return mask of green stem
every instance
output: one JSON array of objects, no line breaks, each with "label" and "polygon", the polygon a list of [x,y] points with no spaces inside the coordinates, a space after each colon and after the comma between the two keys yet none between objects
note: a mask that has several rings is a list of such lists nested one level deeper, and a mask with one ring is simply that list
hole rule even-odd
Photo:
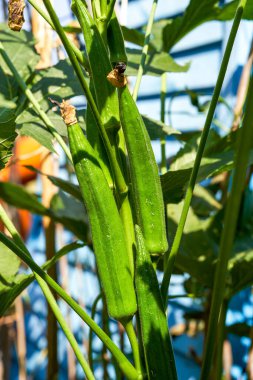
[{"label": "green stem", "polygon": [[89,316],[82,308],[82,307],[69,296],[52,278],[39,267],[27,253],[26,250],[21,249],[18,245],[6,236],[0,231],[0,240],[22,260],[26,264],[46,282],[80,317],[94,332],[98,337],[107,347],[114,357],[122,371],[126,376],[130,380],[139,380],[139,374],[133,366],[113,342],[95,322]]},{"label": "green stem", "polygon": [[242,17],[246,0],[242,0],[237,9],[227,44],[214,91],[202,133],[194,164],[187,189],[185,198],[179,222],[168,260],[161,287],[161,291],[165,307],[167,304],[168,289],[176,256],[178,252],[182,237],[184,228],[191,202],[199,168],[203,154],[209,131],[220,94],[222,86],[224,80],[235,39]]},{"label": "green stem", "polygon": [[[161,77],[161,122],[164,123],[165,123],[165,104],[166,100],[167,84],[167,73],[163,73]],[[165,174],[167,171],[166,152],[166,139],[167,138],[163,137],[160,139],[161,151],[161,174]]]},{"label": "green stem", "polygon": [[[88,357],[90,366],[93,371],[93,364],[92,347],[92,338],[93,332],[91,328],[89,331],[89,344]],[[102,299],[102,293],[100,293],[96,298],[93,303],[91,311],[91,317],[94,321],[95,317],[96,311],[97,310],[97,306],[98,302]]]},{"label": "green stem", "polygon": [[118,189],[120,193],[126,193],[128,189],[121,171],[115,156],[112,149],[108,136],[104,127],[101,120],[100,114],[98,110],[82,70],[73,51],[69,41],[51,4],[50,0],[43,0],[49,14],[53,23],[54,27],[60,38],[65,48],[74,69],[82,87],[93,114],[102,139],[104,143],[111,166],[113,171],[115,175],[115,182]]},{"label": "green stem", "polygon": [[[80,51],[76,45],[70,40],[69,41],[70,45],[76,56],[79,62],[85,69],[89,71],[89,63],[84,53]],[[54,25],[52,22],[50,18],[42,8],[37,4],[35,0],[28,0],[28,1],[33,7],[41,16],[51,27],[54,31],[55,29]]]},{"label": "green stem", "polygon": [[142,77],[144,72],[145,64],[148,52],[150,38],[151,36],[151,32],[154,20],[155,13],[157,5],[158,0],[153,0],[151,11],[148,22],[145,35],[144,44],[142,51],[141,60],[138,70],[137,76],[133,92],[133,98],[136,102],[137,98],[139,89]]},{"label": "green stem", "polygon": [[248,93],[244,119],[240,133],[235,160],[235,167],[232,184],[231,193],[227,202],[221,239],[218,259],[216,267],[214,283],[209,320],[207,336],[205,347],[203,365],[201,376],[201,380],[207,380],[211,367],[214,348],[217,340],[217,325],[225,292],[225,288],[227,276],[227,266],[233,245],[243,191],[245,186],[245,182],[248,164],[249,153],[250,153],[253,136],[253,128],[252,130],[253,118],[252,108],[253,100],[253,77],[251,77]]},{"label": "green stem", "polygon": [[141,361],[138,343],[137,339],[133,325],[132,320],[131,320],[123,324],[130,342],[132,349],[134,359],[135,367],[137,370],[139,374],[139,379],[142,379],[142,372]]},{"label": "green stem", "polygon": [[[45,281],[39,276],[35,272],[35,279],[37,280],[48,303],[63,331],[74,351],[76,356],[86,375],[88,380],[95,380],[93,375],[87,362],[83,356],[79,346],[74,337],[61,313],[61,312],[54,297]],[[0,218],[9,232],[13,238],[14,243],[18,249],[22,250],[23,254],[27,257],[32,261],[30,253],[27,249],[25,245],[18,232],[6,213],[3,207],[0,204]]]},{"label": "green stem", "polygon": [[4,49],[4,47],[0,41],[0,53],[8,66],[19,85],[22,90],[32,104],[34,108],[46,126],[50,132],[58,142],[62,148],[69,160],[72,162],[72,158],[69,150],[67,146],[62,138],[55,129],[53,125],[50,120],[46,114],[41,108],[38,102],[35,98],[34,96],[22,78],[19,74],[12,62],[7,54]]},{"label": "green stem", "polygon": [[213,378],[218,380],[222,379],[223,365],[223,347],[224,343],[225,327],[226,318],[227,306],[227,301],[223,301],[219,320],[218,325],[218,335],[216,351],[215,356],[215,361],[213,374]]}]

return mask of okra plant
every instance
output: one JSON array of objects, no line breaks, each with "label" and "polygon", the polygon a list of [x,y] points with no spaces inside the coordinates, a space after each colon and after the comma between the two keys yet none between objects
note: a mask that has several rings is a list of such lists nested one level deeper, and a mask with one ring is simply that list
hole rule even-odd
[{"label": "okra plant", "polygon": [[[246,182],[247,167],[251,162],[253,81],[249,82],[247,99],[241,128],[225,137],[217,136],[214,142],[206,143],[239,26],[243,17],[249,18],[251,8],[247,6],[247,0],[233,1],[227,5],[219,6],[217,1],[204,0],[202,10],[197,0],[191,0],[184,15],[163,25],[162,35],[156,34],[160,27],[157,21],[152,36],[152,29],[157,2],[154,0],[148,24],[144,33],[129,30],[120,26],[115,9],[115,0],[92,0],[90,9],[85,0],[72,0],[71,9],[79,25],[74,31],[80,33],[85,43],[85,51],[81,51],[73,43],[62,25],[50,0],[43,0],[46,12],[33,0],[27,0],[57,33],[68,55],[68,60],[59,63],[56,67],[30,75],[28,68],[21,69],[9,53],[3,33],[0,45],[1,69],[7,84],[12,84],[13,90],[11,94],[6,91],[0,94],[3,101],[0,114],[0,169],[7,164],[16,135],[15,130],[31,136],[53,151],[52,139],[56,140],[63,150],[69,165],[77,178],[78,186],[56,177],[47,177],[83,207],[88,217],[77,223],[68,217],[59,216],[53,206],[47,209],[33,196],[17,185],[0,182],[1,199],[10,204],[46,216],[62,224],[85,244],[89,240],[87,223],[89,225],[97,268],[102,291],[101,297],[109,316],[124,327],[132,349],[132,358],[128,358],[112,340],[108,331],[103,331],[86,312],[47,272],[62,256],[79,247],[81,243],[73,243],[58,252],[42,266],[36,264],[21,237],[1,205],[0,217],[8,234],[0,232],[0,240],[8,253],[12,252],[31,269],[32,274],[17,277],[11,289],[0,290],[0,315],[4,314],[18,295],[36,278],[54,315],[71,345],[87,379],[94,379],[91,338],[89,361],[82,353],[57,304],[52,292],[62,298],[79,316],[110,352],[117,378],[174,380],[178,378],[167,318],[170,279],[173,271],[188,272],[204,289],[208,289],[211,306],[202,365],[201,379],[222,379],[221,350],[215,349],[215,342],[226,322],[220,316],[221,312],[233,294],[253,282],[250,275],[237,287],[233,277],[241,262],[231,255]],[[172,169],[167,170],[166,152],[164,148],[164,136],[178,132],[164,124],[164,96],[161,96],[161,122],[155,122],[141,115],[135,102],[143,74],[161,73],[162,83],[166,82],[166,72],[187,71],[189,65],[179,66],[168,54],[171,48],[188,33],[200,24],[213,19],[230,20],[233,13],[233,22],[222,60],[215,88],[209,106],[194,161],[180,173]],[[206,264],[189,252],[185,255],[180,251],[185,239],[184,232],[192,219],[197,220],[203,233],[202,221],[194,207],[194,191],[196,182],[234,168],[231,190],[226,203],[220,205],[213,192],[212,204],[219,204],[216,210],[212,208],[205,223],[209,241],[215,221],[213,213],[225,209],[221,241],[212,237],[212,247],[216,246]],[[50,98],[39,100],[38,90],[47,79],[47,71],[68,70],[70,87],[65,90],[60,84],[57,94],[49,94]],[[9,25],[13,32],[7,32],[11,35],[22,28],[24,4],[22,0],[9,1]],[[155,137],[161,137],[163,170],[158,169],[151,143],[152,128],[156,128]],[[77,95],[85,95],[87,102],[84,134],[82,118],[70,99]],[[137,65],[125,43],[126,39],[140,45]],[[214,167],[211,154],[231,152],[235,159],[225,157]],[[128,74],[134,74],[136,78],[133,94],[128,82]],[[162,282],[158,282],[157,269],[163,272]],[[184,148],[174,159],[176,163],[184,153]],[[154,57],[160,58],[161,63],[151,64]],[[154,46],[153,41],[158,38],[161,47]],[[36,136],[36,128],[43,131]],[[232,278],[228,285],[227,277]],[[220,341],[222,347],[224,335]]]}]

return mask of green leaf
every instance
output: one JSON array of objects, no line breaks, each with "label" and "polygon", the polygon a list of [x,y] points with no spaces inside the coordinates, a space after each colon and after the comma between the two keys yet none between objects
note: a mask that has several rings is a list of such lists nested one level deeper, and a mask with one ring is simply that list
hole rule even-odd
[{"label": "green leaf", "polygon": [[[183,15],[178,17],[174,19],[167,19],[160,20],[154,23],[152,31],[153,37],[150,42],[155,46],[158,51],[163,51],[167,52],[171,50],[171,48],[185,36],[194,29],[200,25],[208,21],[215,20],[219,19],[219,18],[226,6],[219,6],[219,0],[202,0],[200,3],[199,0],[191,0]],[[230,8],[230,18],[233,18],[235,13],[235,6]]]},{"label": "green leaf", "polygon": [[[158,53],[152,50],[147,56],[144,74],[149,75],[159,76],[165,72],[188,72],[190,65],[190,63],[186,63],[184,66],[177,64],[171,56],[164,52]],[[141,59],[142,50],[138,49],[127,49],[128,63],[126,73],[126,75],[130,75],[134,76],[137,75],[138,69]]]},{"label": "green leaf", "polygon": [[[34,47],[35,41],[31,32],[29,32],[22,30],[18,33],[12,31],[8,28],[7,24],[0,24],[0,39],[3,45],[6,52],[10,58],[13,64],[17,70],[24,80],[27,80],[33,72],[37,63],[38,63],[40,56],[36,52]],[[0,66],[5,74],[12,76],[10,69],[6,65],[0,57]],[[17,85],[14,85],[15,82],[14,77],[11,81],[13,86],[12,89],[13,93],[12,97],[7,99],[9,99],[16,97]],[[2,81],[2,76],[0,76],[0,84]]]},{"label": "green leaf", "polygon": [[[8,309],[14,301],[22,292],[26,288],[31,284],[34,279],[34,274],[25,275],[27,274],[16,274],[18,267],[14,274],[8,279],[10,280],[8,286],[5,280],[5,286],[4,283],[3,277],[4,276],[0,275],[0,317],[4,315],[4,314]],[[82,247],[82,244],[76,242],[72,242],[64,247],[56,253],[54,257],[43,265],[42,264],[42,268],[46,270],[50,269],[60,258],[70,252]],[[13,259],[20,261],[14,253],[10,250]],[[0,253],[0,273],[2,273],[1,257]],[[12,268],[12,266],[9,261],[9,267]],[[4,246],[4,250],[9,248]],[[1,242],[0,246],[3,245]]]},{"label": "green leaf", "polygon": [[81,202],[74,198],[65,194],[65,193],[59,190],[59,193],[53,196],[52,200],[50,205],[52,213],[52,217],[57,221],[61,223],[68,229],[75,234],[75,236],[82,240],[82,241],[86,242],[90,240],[88,236],[89,231],[88,222],[88,218],[83,205]]},{"label": "green leaf", "polygon": [[72,183],[68,181],[61,179],[61,178],[50,175],[48,175],[33,167],[28,165],[24,166],[31,170],[42,175],[46,176],[54,185],[58,187],[65,192],[71,195],[75,198],[81,202],[83,202],[83,199],[80,190],[79,186]]},{"label": "green leaf", "polygon": [[[215,260],[217,259],[218,246],[211,237],[208,231],[209,223],[198,218],[193,212],[192,208],[190,208],[187,219],[179,251],[179,255],[177,255],[175,266],[182,271],[188,273],[199,281],[203,285],[210,287],[212,286],[214,271]],[[169,245],[171,245],[173,241],[181,213],[182,203],[176,205],[172,204],[167,205],[167,210],[168,218],[167,222]]]},{"label": "green leaf", "polygon": [[125,41],[130,42],[139,46],[143,46],[144,44],[145,34],[135,29],[128,28],[125,26],[121,26],[123,35]]},{"label": "green leaf", "polygon": [[149,116],[143,115],[142,116],[142,117],[148,132],[151,140],[153,140],[166,137],[166,136],[175,135],[179,135],[182,133],[169,126],[161,122],[148,117]]},{"label": "green leaf", "polygon": [[0,182],[0,198],[4,200],[7,203],[18,208],[27,210],[33,213],[40,215],[49,215],[48,209],[46,208],[40,203],[35,195],[28,192],[21,186],[6,182]]},{"label": "green leaf", "polygon": [[0,170],[4,168],[12,155],[12,151],[15,139],[17,135],[15,131],[15,104],[14,102],[3,99],[0,94]]},{"label": "green leaf", "polygon": [[229,276],[228,279],[228,289],[230,296],[240,291],[253,284],[252,272],[253,270],[253,242],[252,231],[245,233],[237,234],[233,248],[233,257],[229,260],[228,267]]},{"label": "green leaf", "polygon": [[[67,59],[59,62],[54,66],[44,70],[37,71],[33,83],[31,90],[35,98],[39,103],[40,106],[50,119],[58,133],[62,136],[67,137],[67,132],[66,126],[63,121],[57,106],[53,106],[49,100],[49,97],[60,102],[64,99],[66,100],[75,96],[83,95],[82,89],[72,67]],[[54,151],[53,144],[53,138],[49,131],[46,128],[44,123],[40,118],[31,105],[28,105],[26,109],[17,117],[17,125],[20,134],[32,137],[45,147],[51,151]],[[84,129],[84,111],[78,111],[78,120]]]},{"label": "green leaf", "polygon": [[84,242],[88,241],[88,221],[83,204],[72,197],[66,195],[61,191],[52,198],[50,210],[48,209],[40,203],[35,195],[28,192],[21,186],[10,183],[0,182],[0,198],[4,200],[7,203],[21,209],[25,209],[31,212],[39,215],[51,217],[53,220],[62,224]]},{"label": "green leaf", "polygon": [[196,185],[195,187],[191,205],[193,209],[195,214],[199,217],[207,217],[214,213],[215,212],[221,209],[221,205],[207,189],[199,185]]},{"label": "green leaf", "polygon": [[[238,7],[239,1],[237,0],[236,1],[232,1],[224,6],[220,12],[219,13],[217,19],[223,21],[227,21],[233,19],[234,15],[236,11],[237,5]],[[252,20],[253,18],[253,5],[252,1],[247,1],[244,12],[243,17],[243,19]]]}]

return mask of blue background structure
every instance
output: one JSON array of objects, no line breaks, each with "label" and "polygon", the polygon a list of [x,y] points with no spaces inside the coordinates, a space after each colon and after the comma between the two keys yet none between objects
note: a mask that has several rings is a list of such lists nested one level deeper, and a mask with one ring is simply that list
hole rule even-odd
[{"label": "blue background structure", "polygon": [[[191,61],[190,72],[177,74],[173,73],[167,75],[167,108],[172,97],[179,92],[187,88],[202,94],[202,100],[207,99],[212,94],[231,23],[209,22],[194,30],[174,47],[172,54],[178,63],[184,63]],[[25,321],[28,351],[27,370],[29,379],[38,380],[44,380],[46,375],[46,303],[38,285],[34,282],[24,294],[24,300],[29,306]],[[71,295],[77,300],[81,299],[88,312],[99,291],[98,285],[94,271],[94,259],[86,247],[68,255],[68,281]],[[238,34],[232,55],[222,94],[229,102],[233,106],[241,70],[247,58],[253,34],[253,28],[252,23],[243,21]],[[191,380],[198,379],[200,370],[198,365],[191,359],[190,348],[194,348],[200,356],[204,337],[200,334],[194,337],[183,335],[173,340],[178,371],[180,380]],[[188,95],[183,93],[173,99],[171,106],[171,115],[166,114],[166,121],[181,131],[199,130],[203,127],[205,115],[198,113],[191,103]],[[138,99],[138,105],[141,112],[155,119],[160,120],[160,78],[145,76],[142,81]],[[231,301],[227,317],[227,323],[246,322],[251,326],[253,322],[252,292],[248,290],[239,294]],[[234,380],[247,379],[244,374],[248,350],[250,343],[249,339],[236,337],[231,335],[230,339],[233,344],[233,352],[234,362],[232,375]],[[129,27],[138,27],[147,21],[151,8],[152,0],[129,1],[127,15],[124,16]],[[39,263],[44,262],[44,241],[41,217],[34,216],[32,229],[27,243],[28,247],[34,258]],[[199,310],[200,306],[198,301],[181,299],[171,301],[169,309],[169,325],[173,326],[184,321],[184,310]],[[159,0],[155,19],[163,18],[169,16],[175,17],[183,12],[189,1],[185,0],[169,1]],[[60,364],[60,380],[66,380],[67,376],[66,339],[59,330]],[[77,339],[81,344],[88,336],[88,330],[72,312],[70,312],[71,326]],[[54,4],[63,25],[72,20],[72,16],[69,12],[69,0],[55,0]],[[182,276],[173,276],[171,290],[171,294],[180,294],[184,293]],[[11,380],[18,380],[18,371],[16,353],[13,347],[12,356],[13,362],[11,376]],[[167,143],[168,155],[172,155],[179,147],[179,143],[175,142],[172,138],[168,138]],[[226,113],[225,109],[220,108],[218,112],[222,122],[229,128],[231,121]],[[153,141],[153,147],[158,161],[160,161],[160,153],[159,142]],[[98,366],[95,373],[96,379],[100,379],[102,372]],[[95,349],[98,354],[101,347],[100,342],[95,340]],[[72,238],[68,233],[64,233],[64,239],[67,244]],[[66,317],[68,312],[66,306],[59,302]],[[78,379],[83,379],[82,370],[78,367]],[[64,175],[64,163],[63,162],[60,174]],[[96,318],[99,322],[100,316],[99,311]],[[111,327],[113,332],[115,323],[113,321]],[[41,186],[38,180],[38,191]],[[129,347],[126,341],[126,352]],[[114,333],[115,341],[118,336]]]}]

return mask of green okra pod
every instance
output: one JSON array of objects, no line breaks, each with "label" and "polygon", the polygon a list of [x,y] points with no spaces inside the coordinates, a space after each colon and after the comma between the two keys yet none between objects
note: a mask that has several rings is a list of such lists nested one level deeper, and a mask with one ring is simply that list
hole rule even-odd
[{"label": "green okra pod", "polygon": [[108,307],[108,311],[111,317],[123,322],[133,316],[137,309],[135,290],[131,273],[124,230],[114,198],[99,164],[96,154],[86,138],[75,117],[75,112],[74,107],[65,102],[61,103],[61,110],[63,118],[68,127],[68,135],[70,147],[76,174],[89,218],[98,271],[106,298]]},{"label": "green okra pod", "polygon": [[120,113],[121,123],[125,138],[129,160],[129,166],[131,181],[131,190],[135,205],[135,211],[137,222],[140,226],[143,232],[148,251],[153,254],[160,254],[166,252],[168,248],[168,244],[166,234],[166,230],[164,206],[161,185],[158,170],[150,140],[142,118],[127,86],[118,89],[119,97]]},{"label": "green okra pod", "polygon": [[[114,186],[111,170],[110,162],[109,161],[108,156],[98,129],[96,125],[96,121],[93,114],[89,104],[87,104],[86,119],[86,130],[87,138],[89,142],[95,151],[101,167],[107,180],[109,187],[112,189]],[[92,94],[95,99],[95,92],[93,82],[91,78],[89,87]]]},{"label": "green okra pod", "polygon": [[177,376],[172,346],[169,332],[167,319],[163,308],[163,304],[156,274],[151,261],[150,255],[146,248],[144,238],[140,228],[137,224],[135,227],[137,249],[136,260],[136,271],[135,280],[138,308],[138,313],[145,359],[148,380],[176,380]]},{"label": "green okra pod", "polygon": [[119,63],[122,63],[127,64],[127,56],[125,48],[124,39],[123,34],[116,15],[115,11],[114,11],[107,29],[107,37],[108,45],[110,53],[110,60],[114,67]]},{"label": "green okra pod", "polygon": [[101,115],[101,119],[106,129],[112,129],[116,130],[120,128],[119,109],[116,89],[112,85],[107,79],[107,75],[112,69],[110,61],[106,47],[97,27],[87,8],[86,3],[82,0],[72,0],[72,4],[71,7],[79,21],[83,34],[87,53],[90,66],[90,70],[94,86],[96,97],[96,103]]}]

